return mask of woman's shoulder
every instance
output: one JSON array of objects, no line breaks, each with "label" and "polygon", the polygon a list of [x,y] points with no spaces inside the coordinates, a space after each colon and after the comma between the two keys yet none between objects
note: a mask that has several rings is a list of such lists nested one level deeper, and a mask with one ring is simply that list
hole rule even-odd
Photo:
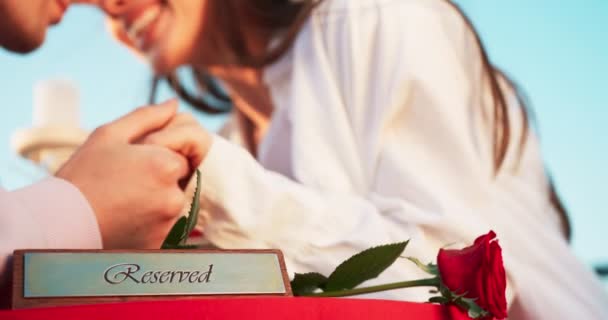
[{"label": "woman's shoulder", "polygon": [[[393,61],[405,59],[412,62],[421,59],[428,62],[433,59],[424,53],[431,51],[438,50],[453,52],[462,59],[462,63],[469,64],[471,56],[466,55],[472,52],[469,48],[476,48],[475,33],[468,23],[460,8],[450,0],[322,0],[321,4],[312,18],[313,22],[307,25],[308,33],[318,35],[327,41],[325,50],[335,53],[341,59],[346,56],[364,59],[372,56]],[[344,47],[338,39],[344,39],[349,45]],[[367,49],[368,55],[359,54]]]},{"label": "woman's shoulder", "polygon": [[353,15],[367,14],[374,13],[382,15],[393,15],[402,16],[410,14],[426,14],[449,17],[450,16],[454,17],[458,11],[453,3],[449,0],[321,0],[320,6],[316,9],[315,16],[323,18],[332,18]]}]

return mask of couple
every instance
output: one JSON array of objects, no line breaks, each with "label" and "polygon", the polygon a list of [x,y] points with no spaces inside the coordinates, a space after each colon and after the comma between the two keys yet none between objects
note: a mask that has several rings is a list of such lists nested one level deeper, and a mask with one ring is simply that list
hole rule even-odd
[{"label": "couple", "polygon": [[[63,11],[72,3],[96,5],[108,15],[115,38],[149,61],[156,72],[166,77],[178,95],[202,111],[213,113],[225,112],[208,101],[231,101],[234,109],[221,137],[208,132],[187,115],[175,113],[175,102],[141,108],[95,131],[56,176],[18,191],[0,193],[2,255],[23,247],[156,248],[187,201],[179,183],[199,166],[202,173],[200,224],[208,240],[221,248],[279,248],[284,252],[289,272],[328,272],[350,255],[374,245],[411,239],[407,254],[432,261],[439,248],[449,243],[469,243],[492,228],[500,237],[507,274],[510,319],[608,319],[608,299],[599,281],[575,257],[568,245],[569,223],[544,172],[538,144],[513,85],[491,65],[474,28],[453,3],[442,0],[64,0],[0,0],[0,45],[10,50],[28,52],[41,44],[47,25],[59,21]],[[407,261],[399,261],[374,282],[385,282],[421,278],[418,269]],[[201,99],[181,85],[173,70],[179,66],[190,67],[201,91],[214,99]],[[425,301],[429,294],[424,290],[409,289],[378,294],[380,298]],[[224,83],[228,96],[218,89],[217,79]]]}]

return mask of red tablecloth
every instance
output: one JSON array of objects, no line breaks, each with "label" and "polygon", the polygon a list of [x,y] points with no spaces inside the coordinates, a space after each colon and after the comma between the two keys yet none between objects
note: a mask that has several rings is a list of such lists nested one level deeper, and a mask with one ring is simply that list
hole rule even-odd
[{"label": "red tablecloth", "polygon": [[71,319],[86,320],[105,319],[118,320],[123,319],[127,320],[142,319],[150,320],[159,319],[177,319],[182,320],[195,319],[199,320],[216,319],[262,319],[266,320],[283,319],[344,319],[353,320],[357,319],[368,320],[380,319],[385,320],[433,319],[442,320],[462,320],[469,319],[465,314],[454,307],[444,307],[440,305],[378,300],[350,299],[316,298],[228,298],[226,299],[208,299],[118,303],[114,304],[90,305],[7,311],[0,311],[0,319],[5,320],[22,319],[67,320]]}]

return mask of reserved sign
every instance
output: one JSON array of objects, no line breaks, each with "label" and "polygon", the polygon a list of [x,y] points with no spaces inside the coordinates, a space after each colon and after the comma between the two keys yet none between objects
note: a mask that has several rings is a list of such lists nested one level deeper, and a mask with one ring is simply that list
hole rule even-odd
[{"label": "reserved sign", "polygon": [[215,251],[182,250],[124,251],[40,251],[17,251],[15,257],[15,280],[20,283],[14,283],[15,288],[13,301],[30,301],[43,298],[49,299],[64,298],[107,297],[176,296],[235,295],[290,295],[290,290],[282,256],[279,251],[267,250]]}]

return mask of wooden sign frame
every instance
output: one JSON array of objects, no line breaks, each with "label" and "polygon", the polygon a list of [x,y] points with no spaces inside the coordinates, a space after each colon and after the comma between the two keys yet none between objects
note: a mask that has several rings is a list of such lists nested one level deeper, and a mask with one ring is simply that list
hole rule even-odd
[{"label": "wooden sign frame", "polygon": [[[158,250],[37,250],[18,250],[14,251],[13,266],[12,291],[12,309],[18,309],[85,304],[111,303],[133,301],[169,300],[184,299],[206,299],[234,297],[284,296],[288,297],[293,296],[282,252],[278,250],[269,249],[219,250]],[[110,296],[80,297],[24,298],[24,257],[26,253],[127,253],[173,253],[230,254],[248,253],[249,254],[276,254],[278,259],[282,278],[285,289],[285,293],[281,294],[229,294],[213,295],[209,294],[205,295],[157,295],[135,296]]]}]

